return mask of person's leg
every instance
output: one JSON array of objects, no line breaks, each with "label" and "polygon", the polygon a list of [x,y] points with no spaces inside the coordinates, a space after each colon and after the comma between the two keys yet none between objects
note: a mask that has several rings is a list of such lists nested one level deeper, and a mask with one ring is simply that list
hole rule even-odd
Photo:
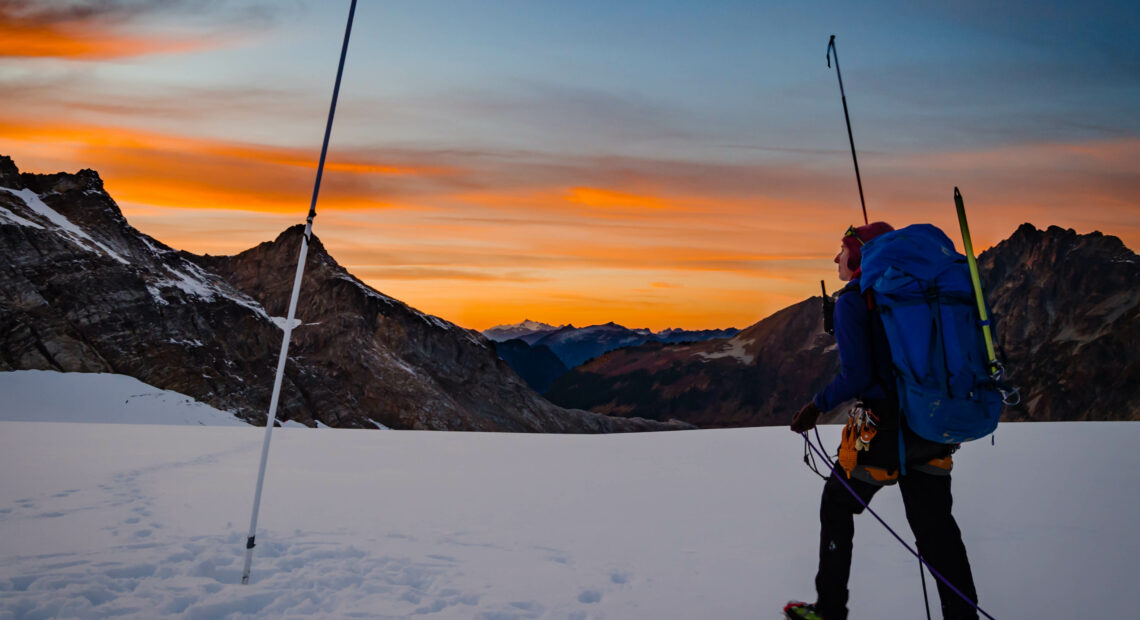
[{"label": "person's leg", "polygon": [[[900,479],[900,487],[908,521],[917,541],[918,551],[928,563],[974,604],[978,601],[970,566],[959,528],[951,513],[952,503],[950,475],[935,475],[913,471]],[[976,608],[944,584],[937,581],[944,620],[974,620],[978,618]]]},{"label": "person's leg", "polygon": [[854,479],[837,480],[834,473],[826,482],[821,499],[820,516],[821,526],[818,573],[815,579],[819,612],[825,620],[845,620],[847,616],[848,582],[850,571],[854,530],[854,515],[862,512],[865,508],[842,483],[846,482],[867,503],[880,487]]}]

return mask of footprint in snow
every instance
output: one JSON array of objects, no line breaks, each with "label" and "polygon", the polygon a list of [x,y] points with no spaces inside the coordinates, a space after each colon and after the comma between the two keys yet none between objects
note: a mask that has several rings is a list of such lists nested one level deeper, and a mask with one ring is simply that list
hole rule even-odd
[{"label": "footprint in snow", "polygon": [[612,583],[620,585],[623,585],[628,583],[630,579],[630,575],[626,572],[622,571],[612,571],[609,576]]},{"label": "footprint in snow", "polygon": [[581,603],[586,604],[599,603],[602,599],[602,593],[598,590],[584,590],[579,595],[577,600]]}]

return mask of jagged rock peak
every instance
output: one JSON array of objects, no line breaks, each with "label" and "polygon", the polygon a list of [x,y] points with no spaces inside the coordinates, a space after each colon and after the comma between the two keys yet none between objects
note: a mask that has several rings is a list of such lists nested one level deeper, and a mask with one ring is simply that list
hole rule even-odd
[{"label": "jagged rock peak", "polygon": [[24,189],[24,185],[21,179],[20,172],[11,157],[0,155],[0,187],[18,190]]},{"label": "jagged rock peak", "polygon": [[[120,208],[105,190],[103,181],[98,173],[91,169],[82,169],[75,173],[59,172],[51,174],[43,174],[20,172],[11,157],[0,155],[0,187],[18,190],[27,189],[33,191],[55,208],[62,208],[64,215],[72,219],[104,215],[108,216],[119,225],[125,224]],[[76,215],[81,212],[87,215]]]},{"label": "jagged rock peak", "polygon": [[1027,259],[1043,252],[1050,254],[1054,258],[1059,258],[1078,248],[1083,252],[1089,252],[1122,260],[1135,259],[1135,253],[1125,245],[1120,238],[1097,231],[1085,234],[1078,233],[1071,228],[1067,229],[1052,225],[1043,231],[1028,223],[1024,223],[1008,238],[984,253],[995,252],[1002,248],[1008,247],[1015,250],[1014,254]]},{"label": "jagged rock peak", "polygon": [[21,173],[21,178],[28,187],[41,194],[50,193],[65,193],[71,191],[91,191],[105,194],[104,184],[98,172],[92,169],[82,169],[73,174],[64,172],[49,174]]},{"label": "jagged rock peak", "polygon": [[[296,247],[305,230],[306,224],[298,224],[288,228],[281,232],[275,240],[271,243],[275,245],[284,244],[290,247]],[[309,253],[311,254],[327,256],[331,259],[326,249],[323,244],[315,233],[310,233],[309,248]]]},{"label": "jagged rock peak", "polygon": [[[240,252],[236,257],[246,257],[254,255],[279,257],[295,264],[300,246],[300,242],[305,230],[305,224],[298,224],[283,230],[273,241],[265,241],[249,249]],[[308,261],[317,260],[338,267],[340,266],[327,251],[320,239],[315,233],[311,233],[308,254]]]}]

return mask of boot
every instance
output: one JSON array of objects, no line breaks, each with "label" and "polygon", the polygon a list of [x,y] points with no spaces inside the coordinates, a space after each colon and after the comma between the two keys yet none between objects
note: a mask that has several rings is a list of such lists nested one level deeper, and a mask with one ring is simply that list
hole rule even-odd
[{"label": "boot", "polygon": [[818,612],[815,604],[811,604],[795,601],[790,601],[784,608],[784,612],[788,620],[823,620],[823,618]]}]

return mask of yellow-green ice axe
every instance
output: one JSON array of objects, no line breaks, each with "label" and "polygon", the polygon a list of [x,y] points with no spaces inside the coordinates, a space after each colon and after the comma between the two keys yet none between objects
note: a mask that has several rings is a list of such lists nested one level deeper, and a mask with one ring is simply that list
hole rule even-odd
[{"label": "yellow-green ice axe", "polygon": [[983,296],[978,269],[973,250],[962,195],[956,186],[954,192],[954,198],[964,244],[964,248],[969,267],[979,313],[988,359],[988,369],[993,376],[1001,374],[1001,364],[997,361],[993,343],[991,327]]}]

